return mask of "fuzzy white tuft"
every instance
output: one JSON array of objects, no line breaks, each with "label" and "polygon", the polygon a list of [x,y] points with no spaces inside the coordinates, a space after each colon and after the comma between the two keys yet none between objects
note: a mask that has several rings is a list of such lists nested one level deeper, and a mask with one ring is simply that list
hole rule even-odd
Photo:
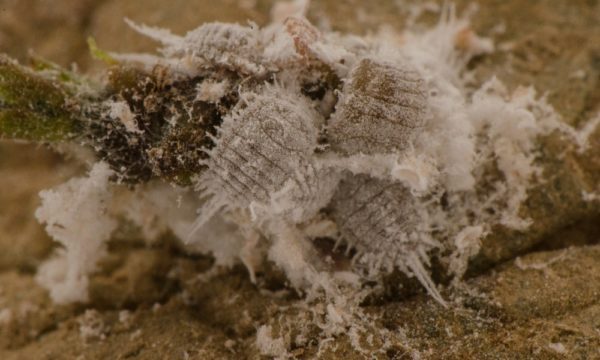
[{"label": "fuzzy white tuft", "polygon": [[55,255],[47,261],[38,269],[37,280],[44,287],[50,290],[51,297],[56,303],[85,302],[88,298],[87,290],[88,282],[88,277],[96,268],[96,264],[105,252],[105,245],[111,234],[117,225],[116,221],[107,214],[107,203],[110,198],[108,178],[113,174],[106,163],[96,163],[86,178],[73,179],[51,190],[41,191],[42,205],[36,210],[36,216],[39,221],[46,224],[46,232],[62,245]]}]

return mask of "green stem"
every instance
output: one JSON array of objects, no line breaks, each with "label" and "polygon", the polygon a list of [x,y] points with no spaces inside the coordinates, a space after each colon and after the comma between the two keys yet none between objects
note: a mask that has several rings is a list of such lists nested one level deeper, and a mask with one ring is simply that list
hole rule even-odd
[{"label": "green stem", "polygon": [[0,138],[4,138],[37,141],[62,141],[72,139],[77,132],[78,122],[75,115],[77,107],[73,97],[69,93],[64,85],[56,81],[51,80],[22,66],[6,56],[0,54]]}]

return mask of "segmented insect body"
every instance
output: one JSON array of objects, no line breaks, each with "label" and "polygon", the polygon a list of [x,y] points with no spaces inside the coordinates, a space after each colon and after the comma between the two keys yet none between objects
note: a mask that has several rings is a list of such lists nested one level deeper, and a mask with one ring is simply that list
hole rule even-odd
[{"label": "segmented insect body", "polygon": [[328,139],[333,149],[349,156],[361,152],[367,154],[387,153],[406,149],[414,137],[424,125],[427,114],[427,99],[424,81],[417,72],[407,67],[401,68],[389,63],[383,62],[369,58],[364,58],[351,71],[348,79],[343,88],[342,95],[328,126]]},{"label": "segmented insect body", "polygon": [[356,249],[359,262],[366,263],[370,270],[377,270],[381,268],[390,272],[394,267],[398,267],[406,273],[414,275],[434,298],[443,304],[443,300],[422,263],[429,263],[426,251],[432,248],[432,244],[426,244],[416,233],[419,218],[415,205],[415,199],[407,188],[400,183],[376,179],[365,175],[356,175],[348,177],[341,182],[330,206],[332,216],[337,224],[342,237],[350,247]]},{"label": "segmented insect body", "polygon": [[317,146],[318,126],[321,121],[319,116],[301,96],[289,93],[283,89],[272,88],[261,94],[244,94],[232,114],[226,117],[218,133],[216,144],[209,154],[209,158],[206,162],[208,168],[201,178],[199,183],[205,193],[213,196],[200,218],[209,216],[220,208],[230,209],[247,208],[258,218],[279,217],[290,223],[298,223],[308,219],[328,203],[337,185],[337,177],[327,170],[317,168],[312,157]]},{"label": "segmented insect body", "polygon": [[261,61],[262,46],[260,39],[260,32],[256,28],[234,24],[230,24],[215,22],[205,24],[187,34],[184,38],[182,44],[171,50],[191,56],[192,59],[201,59],[207,67],[216,66],[222,66],[230,70],[252,74],[260,73],[264,71]]}]

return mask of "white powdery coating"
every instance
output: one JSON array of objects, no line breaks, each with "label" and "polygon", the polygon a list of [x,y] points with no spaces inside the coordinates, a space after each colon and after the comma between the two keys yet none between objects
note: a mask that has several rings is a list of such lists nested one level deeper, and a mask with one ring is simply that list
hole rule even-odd
[{"label": "white powdery coating", "polygon": [[109,117],[113,119],[118,120],[123,124],[128,132],[135,133],[144,133],[138,127],[134,115],[126,101],[108,101],[105,103],[108,107],[108,113]]},{"label": "white powdery coating", "polygon": [[93,340],[102,340],[106,338],[106,334],[109,330],[98,311],[93,309],[89,309],[78,319],[80,336],[86,343]]},{"label": "white powdery coating", "polygon": [[185,230],[187,234],[181,239],[186,239],[186,251],[193,253],[211,254],[215,259],[215,266],[230,267],[241,262],[247,269],[252,283],[256,283],[255,273],[262,261],[264,250],[260,245],[261,233],[255,228],[246,211],[237,210],[232,212],[218,214],[212,217],[198,229],[190,234],[190,228],[197,227],[197,223],[191,221]]},{"label": "white powdery coating", "polygon": [[200,202],[192,191],[167,184],[155,182],[151,182],[147,184],[139,185],[133,190],[121,188],[114,192],[110,210],[115,216],[122,216],[139,226],[145,240],[151,243],[169,229],[179,238],[184,239],[188,232],[190,226],[195,219],[194,212]]},{"label": "white powdery coating", "polygon": [[[456,87],[463,87],[471,78],[465,67],[474,56],[493,52],[494,48],[493,43],[490,39],[477,37],[472,31],[467,17],[457,18],[454,5],[448,5],[443,7],[440,21],[435,27],[423,32],[414,33],[410,31],[404,32],[398,42],[398,49],[388,46],[390,53],[399,50],[421,69],[425,69],[430,81],[444,83],[449,83]],[[383,41],[390,40],[384,37]]]},{"label": "white powdery coating", "polygon": [[107,203],[111,196],[109,189],[109,178],[113,173],[107,164],[101,162],[94,165],[87,178],[77,178],[55,188],[41,192],[42,204],[35,213],[37,219],[42,223],[46,223],[46,231],[52,238],[63,246],[55,255],[44,263],[38,270],[36,278],[41,285],[49,290],[52,298],[56,303],[66,303],[79,301],[84,302],[88,299],[87,289],[88,281],[88,275],[96,269],[96,264],[105,252],[105,244],[118,223],[107,214]]},{"label": "white powdery coating", "polygon": [[[413,151],[423,159],[420,163],[434,166],[438,172],[429,172],[432,176],[428,182],[430,187],[438,183],[450,191],[469,191],[474,189],[478,167],[495,158],[501,171],[510,179],[508,183],[520,188],[528,183],[535,170],[532,165],[533,145],[537,137],[559,127],[556,113],[542,100],[536,99],[532,90],[526,89],[512,95],[508,94],[497,80],[492,79],[472,95],[464,87],[470,75],[464,71],[464,64],[474,55],[492,50],[493,46],[483,39],[477,39],[468,29],[468,21],[456,19],[451,8],[447,10],[440,24],[432,30],[418,34],[406,33],[398,50],[402,56],[410,60],[426,80],[429,93],[429,105],[432,116],[427,122],[423,131],[415,142]],[[383,55],[392,59],[399,56],[388,49]],[[511,210],[514,214],[514,208],[519,201],[512,201]],[[410,165],[405,168],[413,168],[417,174],[422,172]]]},{"label": "white powdery coating", "polygon": [[348,156],[340,156],[336,154],[327,154],[319,157],[319,161],[323,167],[328,167],[333,169],[346,170],[356,175],[362,174],[366,174],[378,179],[400,182],[410,189],[413,194],[424,194],[430,191],[433,185],[438,184],[436,183],[439,173],[436,160],[424,154],[418,153],[412,147],[401,153],[397,153],[366,155],[361,153]]},{"label": "white powdery coating", "polygon": [[465,87],[470,75],[463,67],[472,56],[493,51],[493,47],[489,40],[477,38],[469,29],[468,22],[463,19],[457,19],[451,7],[446,9],[438,26],[426,32],[418,34],[406,33],[399,51],[417,67],[427,82],[430,95],[429,104],[432,115],[421,135],[415,143],[415,152],[426,158],[438,168],[437,178],[429,181],[431,185],[439,183],[451,191],[468,191],[473,189],[477,180],[476,169],[486,162],[496,158],[500,170],[507,176],[506,183],[520,194],[510,201],[510,212],[514,215],[505,223],[520,227],[515,219],[516,209],[523,199],[522,193],[535,171],[532,164],[533,145],[538,136],[560,127],[556,113],[544,101],[535,98],[535,93],[528,89],[523,89],[510,96],[496,79],[490,80],[471,96]]},{"label": "white powdery coating", "polygon": [[268,259],[274,263],[284,271],[291,285],[297,289],[306,291],[307,295],[307,300],[324,294],[330,299],[339,299],[340,294],[337,287],[337,283],[327,272],[319,271],[318,267],[323,267],[322,261],[305,234],[292,224],[275,220],[270,221],[267,231],[272,239],[272,243],[268,251]]},{"label": "white powdery coating", "polygon": [[256,338],[256,346],[259,350],[262,355],[275,357],[277,359],[285,359],[290,357],[290,355],[287,351],[287,347],[283,338],[278,338],[274,339],[271,334],[272,330],[271,326],[263,325],[258,328]]},{"label": "white powdery coating", "polygon": [[284,31],[285,27],[279,24],[275,24],[270,27],[263,29],[262,34],[263,41],[266,45],[263,54],[265,61],[271,64],[290,64],[295,63],[300,59],[300,55],[297,53],[294,38],[290,33]]},{"label": "white powdery coating", "polygon": [[539,171],[533,162],[535,141],[538,136],[548,132],[544,123],[545,119],[537,116],[535,109],[544,103],[538,102],[532,89],[523,89],[508,97],[503,86],[497,80],[493,79],[484,84],[473,96],[473,100],[466,112],[474,125],[483,145],[478,148],[479,159],[495,159],[498,168],[504,176],[504,180],[497,188],[506,200],[506,208],[503,212],[500,222],[505,226],[516,229],[526,229],[529,225],[529,220],[520,218],[519,213],[520,204],[527,198],[527,190],[534,175]]},{"label": "white powdery coating", "polygon": [[243,229],[235,222],[222,215],[215,216],[189,239],[189,232],[196,219],[195,213],[201,202],[193,191],[175,186],[157,182],[152,182],[142,185],[138,185],[134,191],[127,189],[120,189],[114,195],[110,210],[111,214],[124,217],[138,226],[145,240],[150,244],[170,229],[176,237],[183,240],[188,239],[185,250],[191,253],[213,254],[216,266],[230,267],[236,264],[241,260],[248,268],[249,272],[253,275],[253,268],[256,267],[252,246],[250,230]]},{"label": "white powdery coating", "polygon": [[208,79],[198,85],[197,91],[198,91],[196,99],[202,101],[213,103],[219,102],[221,98],[223,98],[229,90],[230,86],[227,80],[219,81]]},{"label": "white powdery coating", "polygon": [[479,225],[475,226],[469,226],[465,227],[458,233],[454,239],[454,243],[456,250],[450,257],[450,263],[448,269],[450,273],[455,275],[455,279],[461,279],[467,269],[468,260],[479,252],[481,244],[480,239],[485,235],[485,231],[483,225]]},{"label": "white powdery coating", "polygon": [[383,54],[391,58],[402,56],[409,60],[422,76],[429,92],[428,105],[431,117],[427,121],[423,130],[414,144],[416,153],[430,158],[430,162],[438,168],[438,179],[429,180],[430,186],[440,182],[451,191],[471,190],[476,182],[472,173],[476,155],[473,126],[464,113],[464,108],[467,103],[462,75],[464,65],[470,58],[469,54],[460,53],[455,46],[455,39],[458,33],[468,25],[467,21],[457,19],[451,11],[447,9],[437,27],[422,33],[403,33],[403,42],[398,49],[399,54],[394,54],[392,50],[385,50]]}]

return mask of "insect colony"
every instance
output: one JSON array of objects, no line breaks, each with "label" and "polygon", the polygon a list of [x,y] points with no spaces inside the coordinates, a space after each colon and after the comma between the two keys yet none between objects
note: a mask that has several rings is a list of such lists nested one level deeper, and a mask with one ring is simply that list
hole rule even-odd
[{"label": "insect colony", "polygon": [[[470,32],[467,21],[459,20],[450,11],[434,29],[418,34],[382,34],[371,38],[320,31],[299,15],[263,28],[219,23],[206,24],[180,38],[167,31],[129,23],[134,29],[162,43],[161,56],[110,54],[113,59],[142,73],[128,86],[86,110],[90,125],[85,143],[93,146],[104,170],[91,173],[134,185],[158,179],[180,188],[194,189],[190,197],[203,199],[194,224],[172,226],[173,222],[165,219],[184,208],[171,198],[171,211],[155,204],[147,207],[190,246],[198,245],[206,252],[236,257],[248,267],[252,277],[264,256],[281,267],[294,287],[308,291],[329,286],[323,282],[324,274],[344,273],[348,282],[358,284],[365,280],[378,280],[396,268],[417,279],[438,302],[445,303],[426,269],[434,252],[444,267],[458,278],[465,272],[469,257],[477,252],[480,240],[495,223],[522,230],[529,225],[517,212],[535,172],[533,147],[535,137],[556,128],[550,121],[553,110],[528,90],[514,97],[494,78],[478,89],[469,85],[470,75],[465,66],[473,57],[493,50],[491,42]],[[87,253],[83,246],[75,246],[73,237],[61,237],[55,225],[66,226],[48,210],[61,198],[66,202],[73,186],[46,193],[37,217],[48,225],[48,232],[65,245],[67,252]],[[226,223],[243,240],[228,245],[226,235],[212,242],[207,239],[215,222]],[[349,262],[337,261],[314,245],[315,238],[331,238],[336,248],[345,250]],[[86,279],[92,268],[67,260],[72,277]],[[92,241],[88,264],[110,236],[110,231]],[[111,187],[92,177],[78,185],[104,184],[94,196]],[[51,288],[66,279],[65,275],[40,281]],[[143,219],[134,214],[129,219],[143,225]],[[92,202],[83,199],[79,203],[79,211]],[[86,299],[80,293],[64,299]],[[110,201],[103,198],[97,202],[98,207]],[[52,268],[42,266],[41,277]]]}]

